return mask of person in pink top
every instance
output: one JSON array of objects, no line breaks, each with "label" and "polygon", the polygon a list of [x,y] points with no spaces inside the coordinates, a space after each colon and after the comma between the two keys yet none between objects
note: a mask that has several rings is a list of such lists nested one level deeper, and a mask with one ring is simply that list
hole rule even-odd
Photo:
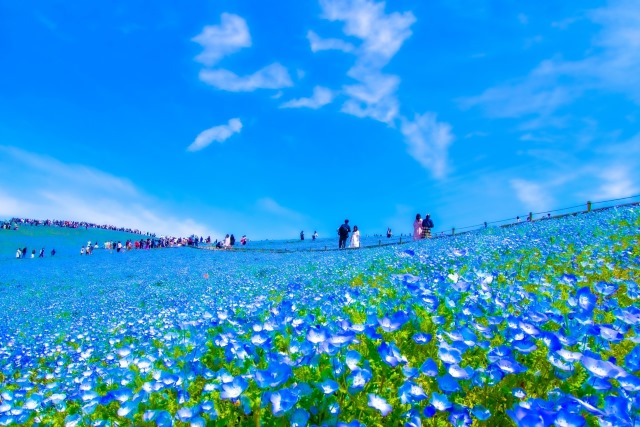
[{"label": "person in pink top", "polygon": [[413,224],[414,231],[413,234],[413,240],[420,240],[422,237],[422,219],[420,213],[416,214],[416,218]]}]

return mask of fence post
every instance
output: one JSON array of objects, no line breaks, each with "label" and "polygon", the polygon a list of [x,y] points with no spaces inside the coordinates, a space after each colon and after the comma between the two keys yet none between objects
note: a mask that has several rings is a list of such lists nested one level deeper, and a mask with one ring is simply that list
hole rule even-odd
[{"label": "fence post", "polygon": [[455,229],[453,226],[452,231],[452,235],[456,234],[455,233]]},{"label": "fence post", "polygon": [[528,221],[532,221],[533,218],[532,217],[533,213],[532,215],[532,212],[529,213]]},{"label": "fence post", "polygon": [[592,203],[593,202],[589,201],[587,203],[587,212],[590,212],[591,211],[591,207]]},{"label": "fence post", "polygon": [[381,240],[379,240],[379,246],[381,246]]},{"label": "fence post", "polygon": [[399,244],[402,244],[402,237],[400,237],[399,242]]}]

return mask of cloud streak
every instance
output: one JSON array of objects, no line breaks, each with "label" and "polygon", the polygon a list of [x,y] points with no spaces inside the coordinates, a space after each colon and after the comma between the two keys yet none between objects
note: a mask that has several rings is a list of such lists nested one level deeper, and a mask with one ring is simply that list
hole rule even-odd
[{"label": "cloud streak", "polygon": [[451,130],[451,126],[446,123],[438,122],[434,113],[426,113],[422,115],[416,115],[413,121],[403,119],[401,131],[405,138],[409,154],[420,164],[426,169],[430,170],[435,178],[440,179],[445,177],[447,170],[447,163],[448,147],[454,140]]},{"label": "cloud streak", "polygon": [[319,86],[315,86],[312,97],[295,99],[286,102],[281,105],[280,108],[306,108],[317,109],[322,107],[332,102],[334,98],[335,94],[330,89]]},{"label": "cloud streak", "polygon": [[201,150],[205,148],[214,142],[219,142],[221,143],[225,141],[235,134],[240,132],[243,126],[239,118],[234,118],[229,120],[227,124],[213,127],[202,131],[188,147],[187,150],[193,152]]},{"label": "cloud streak", "polygon": [[254,73],[246,76],[239,76],[231,71],[224,69],[203,69],[199,74],[200,80],[209,85],[221,90],[233,92],[251,92],[260,89],[278,89],[292,86],[293,84],[286,68],[276,62],[261,69]]},{"label": "cloud streak", "polygon": [[191,218],[175,214],[133,185],[130,181],[88,166],[64,163],[54,158],[35,154],[12,147],[0,146],[0,155],[7,160],[7,165],[0,170],[0,182],[12,182],[17,184],[5,186],[0,193],[0,217],[10,217],[17,216],[44,219],[55,219],[89,221],[100,224],[107,224],[175,236],[186,236],[194,233],[199,235],[216,234],[213,230]]},{"label": "cloud streak", "polygon": [[196,56],[195,60],[209,66],[213,65],[222,59],[223,57],[236,52],[243,48],[251,46],[252,42],[248,27],[245,20],[241,17],[237,15],[226,13],[221,14],[221,24],[218,26],[212,25],[204,27],[203,31],[191,40],[203,46],[203,52]]}]

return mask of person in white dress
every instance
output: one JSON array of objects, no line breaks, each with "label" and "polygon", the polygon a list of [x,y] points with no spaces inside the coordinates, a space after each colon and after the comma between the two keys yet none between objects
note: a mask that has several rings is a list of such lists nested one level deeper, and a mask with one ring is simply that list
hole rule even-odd
[{"label": "person in white dress", "polygon": [[360,234],[359,230],[357,226],[354,226],[354,228],[351,237],[350,244],[350,248],[359,248],[360,246]]}]

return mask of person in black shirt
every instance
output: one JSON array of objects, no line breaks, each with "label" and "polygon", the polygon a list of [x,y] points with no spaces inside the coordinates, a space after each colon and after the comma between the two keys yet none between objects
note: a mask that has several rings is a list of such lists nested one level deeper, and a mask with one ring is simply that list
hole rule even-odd
[{"label": "person in black shirt", "polygon": [[346,246],[346,242],[351,231],[351,229],[349,225],[349,220],[347,219],[346,218],[344,224],[341,225],[338,230],[339,240],[339,249],[344,249]]},{"label": "person in black shirt", "polygon": [[423,234],[422,238],[430,238],[431,236],[431,230],[434,226],[434,224],[431,218],[430,219],[430,214],[426,214],[426,216],[422,223]]}]

